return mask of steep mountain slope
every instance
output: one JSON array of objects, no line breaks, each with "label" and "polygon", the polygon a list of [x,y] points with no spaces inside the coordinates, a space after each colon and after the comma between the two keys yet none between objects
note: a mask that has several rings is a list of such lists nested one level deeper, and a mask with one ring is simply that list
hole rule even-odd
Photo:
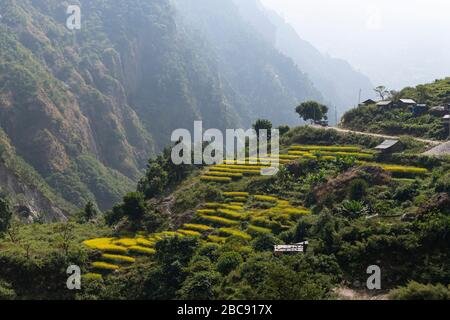
[{"label": "steep mountain slope", "polygon": [[209,42],[217,60],[217,65],[224,84],[224,90],[247,125],[259,118],[268,118],[276,124],[286,123],[291,124],[298,123],[294,116],[293,109],[299,102],[309,99],[322,100],[322,96],[316,89],[308,77],[295,65],[291,59],[282,54],[257,31],[248,22],[241,13],[238,6],[231,0],[210,1],[206,0],[176,0],[176,5],[180,13],[188,24]]},{"label": "steep mountain slope", "polygon": [[[67,201],[79,207],[89,200],[95,200],[101,209],[107,209],[132,187],[149,158],[168,144],[171,131],[181,127],[191,128],[194,120],[202,119],[207,127],[223,128],[249,126],[254,119],[261,117],[271,118],[275,123],[293,122],[293,107],[300,101],[313,98],[320,99],[321,95],[291,60],[278,52],[241,18],[237,9],[230,0],[217,6],[207,1],[187,1],[176,6],[169,0],[146,1],[142,0],[81,0],[82,16],[82,29],[70,31],[65,27],[69,2],[56,0],[4,0],[0,5],[0,126],[16,151],[46,182],[51,189]],[[209,33],[200,32],[189,22],[194,13],[201,15],[199,20],[207,26],[216,23],[217,27]]]},{"label": "steep mountain slope", "polygon": [[[341,114],[346,111],[350,107],[356,105],[358,101],[358,95],[360,88],[364,96],[371,97],[373,90],[373,86],[368,77],[354,70],[350,64],[343,60],[330,57],[323,54],[309,43],[301,38],[295,30],[276,13],[265,8],[260,4],[259,0],[237,1],[242,16],[272,44],[285,55],[292,58],[299,68],[304,72],[308,74],[314,85],[323,95],[325,100],[332,106],[336,106],[338,113]],[[330,120],[334,121],[334,116],[330,116]]]}]

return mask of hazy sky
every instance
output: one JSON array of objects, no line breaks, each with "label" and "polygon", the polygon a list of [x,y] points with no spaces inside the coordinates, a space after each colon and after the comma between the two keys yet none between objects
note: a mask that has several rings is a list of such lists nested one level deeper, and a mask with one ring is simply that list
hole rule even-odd
[{"label": "hazy sky", "polygon": [[347,60],[357,69],[369,76],[375,85],[385,84],[394,89],[409,85],[430,81],[450,75],[450,0],[261,0],[263,4],[281,14],[297,31],[302,38],[310,42],[325,53]]}]

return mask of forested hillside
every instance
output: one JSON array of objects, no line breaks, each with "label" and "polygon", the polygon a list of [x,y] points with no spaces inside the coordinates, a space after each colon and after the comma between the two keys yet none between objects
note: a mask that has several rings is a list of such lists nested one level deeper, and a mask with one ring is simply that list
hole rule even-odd
[{"label": "forested hillside", "polygon": [[[169,141],[171,130],[182,127],[191,128],[194,120],[203,120],[205,126],[222,129],[229,127],[247,127],[258,117],[269,117],[276,123],[294,123],[292,106],[307,99],[321,99],[321,95],[306,75],[296,67],[293,61],[279,52],[245,21],[232,1],[223,1],[221,11],[213,2],[200,1],[173,3],[167,0],[148,1],[138,0],[109,0],[79,1],[82,9],[82,30],[69,31],[65,26],[68,2],[56,0],[6,0],[1,2],[0,39],[0,125],[19,157],[32,167],[54,193],[79,208],[91,199],[102,209],[108,208],[136,182],[148,158],[159,152]],[[4,184],[5,193],[15,193]],[[198,24],[192,25],[193,16]]]},{"label": "forested hillside", "polygon": [[[261,161],[243,164],[230,161],[211,166],[172,165],[169,151],[151,161],[135,192],[129,193],[111,210],[102,215],[89,206],[65,224],[58,223],[25,225],[12,218],[9,226],[0,230],[0,299],[276,299],[342,299],[341,289],[382,299],[450,299],[449,280],[450,190],[449,159],[428,158],[419,154],[426,146],[411,139],[403,139],[404,152],[385,155],[372,150],[382,139],[299,126],[282,135],[279,173],[274,176],[260,176],[260,170],[268,165]],[[67,280],[66,268],[74,263],[82,269],[81,290],[67,290],[64,285]],[[381,269],[381,289],[366,292],[367,268],[375,265]],[[305,252],[274,253],[274,245],[299,243],[309,241]],[[0,200],[0,209],[5,218],[8,204]]]}]

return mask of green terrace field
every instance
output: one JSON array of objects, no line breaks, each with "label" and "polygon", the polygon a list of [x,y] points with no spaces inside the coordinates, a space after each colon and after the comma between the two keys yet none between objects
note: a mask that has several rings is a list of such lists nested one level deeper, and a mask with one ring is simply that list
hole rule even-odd
[{"label": "green terrace field", "polygon": [[282,166],[296,161],[302,159],[315,159],[319,161],[335,161],[339,157],[350,157],[358,160],[359,164],[367,166],[377,166],[395,174],[403,174],[407,175],[424,174],[429,171],[424,168],[419,168],[408,166],[404,166],[393,164],[384,164],[373,162],[377,156],[376,152],[356,146],[329,146],[307,145],[292,145],[287,149],[285,153],[280,154],[278,157],[271,155],[265,158],[246,158],[245,161],[230,160],[226,160],[221,164],[210,166],[200,178],[203,182],[228,183],[250,176],[257,176],[261,175],[261,170],[268,168],[273,164]]},{"label": "green terrace field", "polygon": [[197,238],[203,243],[215,243],[222,244],[230,237],[237,237],[249,241],[258,235],[267,234],[277,234],[294,226],[300,217],[311,214],[308,209],[291,205],[289,201],[266,195],[251,195],[247,192],[224,192],[225,202],[203,203],[190,223],[184,223],[182,228],[172,231],[167,231],[148,235],[140,234],[133,238],[97,238],[84,241],[83,244],[93,251],[99,251],[98,260],[93,261],[85,277],[96,278],[101,278],[111,272],[125,268],[136,262],[141,257],[150,257],[156,253],[155,244],[164,238],[177,237],[192,237]]},{"label": "green terrace field", "polygon": [[[289,200],[281,199],[275,195],[251,194],[245,191],[223,191],[224,202],[204,202],[197,208],[193,217],[188,223],[184,223],[179,229],[146,235],[141,233],[133,238],[101,238],[84,241],[86,246],[101,253],[98,260],[92,262],[88,277],[100,277],[113,271],[128,267],[141,257],[150,257],[156,253],[155,244],[162,239],[169,237],[192,237],[197,238],[203,243],[212,243],[223,244],[231,236],[240,238],[249,241],[260,235],[267,234],[276,235],[293,227],[301,217],[308,215],[312,212],[305,207],[292,205]],[[377,154],[371,150],[367,150],[357,146],[342,146],[292,145],[281,155],[276,163],[282,166],[303,159],[314,159],[322,162],[329,162],[348,157],[356,160],[355,164],[368,167],[379,167],[394,175],[401,182],[410,182],[416,176],[422,176],[429,173],[428,169],[418,167],[374,162]],[[249,177],[261,176],[261,170],[270,166],[269,161],[276,161],[272,156],[260,159],[248,158],[243,163],[225,160],[223,164],[209,166],[199,180],[205,183],[227,183]]]}]

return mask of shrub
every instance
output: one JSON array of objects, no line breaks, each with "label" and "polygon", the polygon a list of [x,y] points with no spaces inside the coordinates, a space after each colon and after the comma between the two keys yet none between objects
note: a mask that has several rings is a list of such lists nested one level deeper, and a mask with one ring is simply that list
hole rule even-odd
[{"label": "shrub", "polygon": [[445,174],[437,180],[435,188],[436,193],[437,192],[445,192],[450,194],[450,174]]},{"label": "shrub", "polygon": [[397,187],[393,195],[394,200],[405,202],[403,201],[409,201],[413,200],[413,198],[419,195],[418,186],[417,184],[413,182],[414,183],[403,184]]},{"label": "shrub", "polygon": [[[219,241],[213,241],[213,243],[209,242],[205,243],[200,247],[198,251],[198,255],[207,257],[208,258],[212,261],[216,261],[219,255],[219,250],[221,247],[217,242],[221,242]],[[223,241],[227,240],[223,237]],[[213,236],[213,238],[218,238],[215,236]]]},{"label": "shrub", "polygon": [[365,198],[367,194],[368,185],[366,181],[362,179],[355,179],[350,182],[350,185],[348,189],[348,196],[350,200],[360,201],[361,200]]},{"label": "shrub", "polygon": [[289,133],[290,127],[286,125],[280,125],[278,128],[279,132],[280,137],[281,136],[287,133],[288,131]]},{"label": "shrub", "polygon": [[400,287],[390,292],[389,298],[393,300],[450,300],[450,289],[440,284],[436,285],[429,284],[427,285],[422,284],[412,281],[405,287]]},{"label": "shrub", "polygon": [[242,257],[239,253],[235,252],[227,252],[225,253],[219,257],[216,266],[217,270],[224,275],[228,274],[233,270],[237,268],[243,261]]},{"label": "shrub", "polygon": [[274,245],[280,244],[283,242],[282,241],[278,239],[271,234],[270,233],[266,233],[259,236],[252,242],[252,246],[255,250],[260,252],[265,251],[273,251],[274,249]]},{"label": "shrub", "polygon": [[346,217],[351,218],[357,218],[364,215],[368,215],[369,211],[368,207],[361,202],[352,200],[351,201],[347,200],[344,200],[338,210],[339,212]]}]

